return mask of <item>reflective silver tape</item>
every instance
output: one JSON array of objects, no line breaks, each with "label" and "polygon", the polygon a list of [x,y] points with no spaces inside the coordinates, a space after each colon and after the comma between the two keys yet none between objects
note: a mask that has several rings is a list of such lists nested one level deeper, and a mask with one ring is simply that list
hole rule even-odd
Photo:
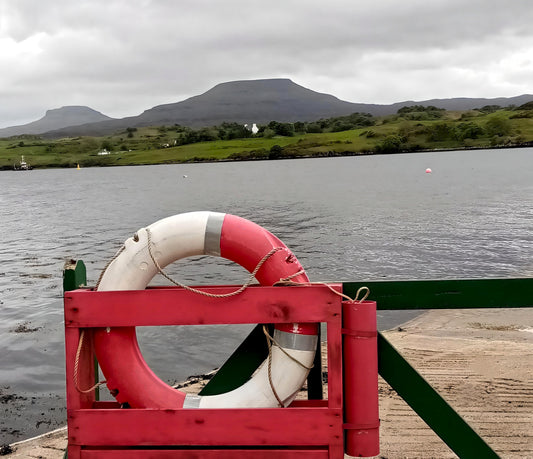
[{"label": "reflective silver tape", "polygon": [[211,212],[208,217],[206,227],[205,238],[204,253],[208,255],[220,256],[220,241],[221,231],[225,215],[224,213],[219,213]]},{"label": "reflective silver tape", "polygon": [[305,351],[314,351],[316,348],[318,339],[317,335],[310,335],[289,333],[275,329],[274,332],[274,338],[277,343],[282,347],[286,349],[298,350]]},{"label": "reflective silver tape", "polygon": [[186,394],[185,400],[184,401],[183,408],[188,409],[195,409],[199,408],[200,402],[201,400],[201,396],[190,394]]}]

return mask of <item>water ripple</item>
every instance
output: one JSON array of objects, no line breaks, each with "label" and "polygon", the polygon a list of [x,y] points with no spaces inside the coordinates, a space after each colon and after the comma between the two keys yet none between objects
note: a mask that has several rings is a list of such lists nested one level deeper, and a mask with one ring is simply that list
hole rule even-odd
[{"label": "water ripple", "polygon": [[[74,170],[36,170],[29,173],[0,172],[0,222],[3,236],[0,248],[0,347],[0,385],[35,392],[64,390],[64,361],[62,319],[62,270],[65,259],[84,259],[90,284],[95,284],[101,270],[121,245],[134,231],[168,215],[195,210],[210,210],[233,213],[249,219],[272,231],[293,250],[313,280],[341,280],[524,276],[533,276],[533,149],[440,153],[287,161],[180,165]],[[229,326],[220,330],[180,327],[180,332],[156,329],[141,332],[141,345],[151,365],[167,379],[212,369],[238,344],[246,330]],[[243,283],[247,276],[243,269],[226,261],[203,256],[171,265],[169,273],[190,284]],[[36,332],[19,334],[10,331],[26,321]],[[430,175],[423,173],[429,164],[435,172]]]}]

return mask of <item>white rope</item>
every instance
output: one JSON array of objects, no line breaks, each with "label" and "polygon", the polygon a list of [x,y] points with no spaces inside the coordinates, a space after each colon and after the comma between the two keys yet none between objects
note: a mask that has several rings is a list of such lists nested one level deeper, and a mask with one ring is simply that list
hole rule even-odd
[{"label": "white rope", "polygon": [[111,264],[125,249],[125,245],[122,245],[121,247],[115,254],[108,262],[105,266],[100,275],[97,281],[95,288],[95,290],[97,290],[106,271]]},{"label": "white rope", "polygon": [[272,344],[274,344],[288,357],[293,361],[305,369],[309,371],[314,367],[314,364],[308,367],[300,361],[291,355],[272,337],[268,331],[268,327],[264,323],[263,328],[263,332],[266,338],[268,347],[268,378],[271,389],[280,407],[284,407],[283,401],[280,398],[275,388],[273,383],[271,371],[272,359]]},{"label": "white rope", "polygon": [[151,232],[147,227],[146,229],[148,240],[148,245],[147,245],[150,256],[159,273],[168,280],[174,284],[191,292],[213,298],[225,298],[237,295],[241,293],[253,283],[255,276],[263,264],[273,255],[277,252],[285,249],[282,247],[276,247],[269,251],[259,262],[255,268],[251,273],[247,281],[238,289],[232,292],[221,294],[215,294],[193,288],[175,280],[165,273],[155,258],[152,252]]},{"label": "white rope", "polygon": [[79,386],[79,380],[78,382],[79,374],[79,363],[80,357],[84,342],[84,338],[85,330],[81,330],[75,359],[74,368],[74,376],[73,374],[74,385],[77,391],[81,393],[86,394],[91,392],[98,387],[106,383],[105,380],[97,383],[88,389],[81,389]]},{"label": "white rope", "polygon": [[[347,295],[334,289],[330,284],[323,282],[306,282],[302,283],[289,280],[296,275],[293,275],[287,278],[282,279],[274,284],[274,286],[280,285],[291,286],[303,286],[322,285],[328,287],[332,292],[348,301],[360,303],[364,301],[369,297],[370,291],[367,286],[362,286],[357,290],[356,295],[354,299]],[[359,295],[362,291],[367,291],[364,295],[360,300],[358,299]],[[295,274],[297,275],[301,273],[301,272]]]}]

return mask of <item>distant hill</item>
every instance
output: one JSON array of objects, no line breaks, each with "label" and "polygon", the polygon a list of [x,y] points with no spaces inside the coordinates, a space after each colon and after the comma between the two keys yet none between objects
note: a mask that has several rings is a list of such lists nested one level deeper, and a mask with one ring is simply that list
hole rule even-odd
[{"label": "distant hill", "polygon": [[507,98],[504,97],[496,98],[467,98],[463,97],[459,98],[435,99],[420,101],[405,101],[400,103],[396,103],[385,107],[389,107],[394,110],[390,113],[396,113],[399,108],[412,105],[433,106],[451,111],[465,111],[492,105],[495,105],[503,107],[514,106],[518,107],[528,102],[533,101],[533,94],[526,94]]},{"label": "distant hill", "polygon": [[331,95],[319,93],[303,87],[287,79],[263,79],[221,83],[204,93],[176,103],[160,105],[147,110],[138,116],[64,129],[46,134],[55,137],[70,135],[93,135],[106,134],[129,127],[178,124],[191,127],[200,127],[216,125],[226,122],[253,123],[267,123],[273,120],[283,122],[308,121],[335,116],[351,114],[365,109],[367,105],[343,101]]},{"label": "distant hill", "polygon": [[60,108],[48,110],[43,118],[28,124],[10,127],[0,129],[0,137],[6,137],[24,134],[41,134],[53,130],[64,128],[69,126],[73,126],[102,121],[112,120],[113,119],[86,106],[65,106]]},{"label": "distant hill", "polygon": [[[466,98],[436,99],[424,101],[408,101],[385,105],[354,103],[341,100],[332,95],[316,92],[301,86],[288,79],[263,79],[221,83],[204,93],[179,102],[161,105],[148,109],[139,115],[120,119],[102,119],[77,123],[66,120],[69,124],[57,125],[47,130],[45,137],[56,138],[68,136],[87,135],[95,136],[109,134],[130,127],[138,127],[156,125],[171,125],[178,124],[191,127],[200,127],[218,125],[224,122],[253,123],[264,124],[274,120],[282,122],[309,121],[360,112],[369,113],[375,116],[381,116],[395,113],[404,106],[413,105],[434,106],[450,110],[465,110],[482,107],[486,105],[520,105],[533,100],[533,95],[525,95],[509,98],[481,99]],[[0,136],[5,136],[4,131],[14,128],[6,128],[0,131]],[[39,132],[32,133],[44,133],[41,127]]]},{"label": "distant hill", "polygon": [[148,124],[161,121],[171,122],[176,119],[178,124],[200,127],[219,124],[224,121],[233,121],[241,123],[255,122],[264,124],[274,120],[282,122],[301,121],[309,121],[341,115],[347,115],[365,109],[365,105],[343,101],[331,95],[316,92],[301,86],[288,79],[267,79],[229,82],[219,84],[201,95],[193,97],[181,102],[157,106],[144,112],[137,118],[140,122]]}]

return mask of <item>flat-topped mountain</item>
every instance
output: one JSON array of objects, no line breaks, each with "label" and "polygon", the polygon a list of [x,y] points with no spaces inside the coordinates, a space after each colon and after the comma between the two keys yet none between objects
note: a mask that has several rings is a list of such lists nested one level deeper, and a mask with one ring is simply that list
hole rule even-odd
[{"label": "flat-topped mountain", "polygon": [[6,137],[24,134],[41,134],[53,130],[61,129],[69,126],[73,126],[102,121],[112,120],[113,119],[97,111],[85,106],[66,106],[55,109],[47,110],[44,117],[36,121],[23,125],[9,127],[0,129],[0,137]]},{"label": "flat-topped mountain", "polygon": [[[89,135],[96,136],[109,134],[130,127],[135,127],[179,124],[184,126],[199,127],[218,125],[224,122],[252,123],[265,124],[271,121],[287,122],[310,121],[361,112],[379,116],[397,113],[400,108],[411,105],[434,106],[450,110],[466,110],[491,105],[509,106],[514,105],[518,106],[533,100],[533,95],[525,95],[509,98],[498,98],[490,99],[468,98],[435,99],[424,101],[408,101],[385,105],[354,103],[341,100],[332,95],[320,93],[301,86],[288,79],[262,79],[227,82],[219,84],[204,93],[179,102],[155,106],[138,115],[119,119],[112,119],[86,107],[64,107],[60,109],[48,111],[44,119],[22,126],[0,129],[0,136],[14,135],[24,133],[45,133],[45,137],[56,138],[68,136]],[[76,110],[69,116],[64,116],[70,108],[79,110],[84,109],[87,116],[91,113],[95,119],[85,119],[80,111],[75,117]]]},{"label": "flat-topped mountain", "polygon": [[164,120],[190,126],[206,126],[219,124],[224,121],[232,121],[242,123],[267,123],[274,120],[282,122],[309,121],[341,115],[347,115],[364,109],[366,105],[343,101],[331,95],[316,92],[301,86],[288,79],[266,79],[264,80],[252,80],[221,83],[204,93],[181,102],[157,106],[144,112],[137,118],[140,122],[151,124],[155,121]]}]

